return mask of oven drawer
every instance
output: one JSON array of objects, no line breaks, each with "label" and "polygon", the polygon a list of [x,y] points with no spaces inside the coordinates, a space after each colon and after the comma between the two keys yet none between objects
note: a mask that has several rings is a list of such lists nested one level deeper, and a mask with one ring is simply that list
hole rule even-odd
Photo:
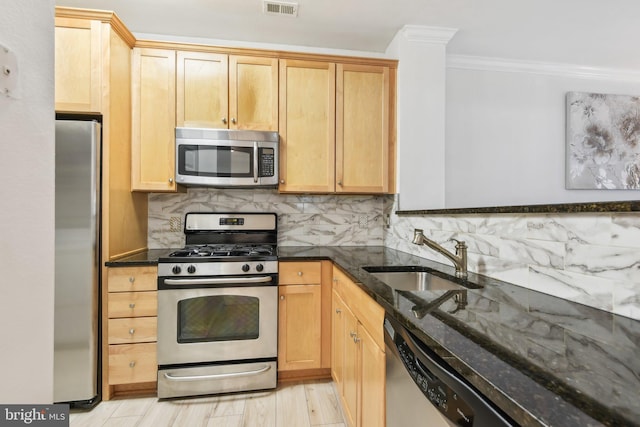
[{"label": "oven drawer", "polygon": [[157,377],[156,343],[144,343],[142,344],[131,344],[109,345],[109,385],[149,382],[155,381]]},{"label": "oven drawer", "polygon": [[127,344],[134,343],[153,342],[157,341],[157,317],[139,317],[137,318],[127,318],[109,319],[108,324],[108,344]]},{"label": "oven drawer", "polygon": [[298,284],[321,284],[321,262],[317,261],[318,262],[279,262],[279,285]]},{"label": "oven drawer", "polygon": [[149,291],[145,292],[132,292],[108,293],[108,317],[111,318],[138,317],[157,316],[157,291]]},{"label": "oven drawer", "polygon": [[146,291],[153,291],[157,289],[157,267],[134,267],[108,268],[108,292],[123,292]]}]

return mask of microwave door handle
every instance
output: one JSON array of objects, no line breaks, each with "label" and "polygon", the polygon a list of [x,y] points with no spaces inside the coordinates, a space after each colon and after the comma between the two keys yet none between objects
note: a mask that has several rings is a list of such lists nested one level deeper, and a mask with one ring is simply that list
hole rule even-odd
[{"label": "microwave door handle", "polygon": [[258,142],[254,140],[253,160],[254,168],[253,173],[254,183],[258,183],[258,176],[259,170],[258,172],[259,164],[259,155]]}]

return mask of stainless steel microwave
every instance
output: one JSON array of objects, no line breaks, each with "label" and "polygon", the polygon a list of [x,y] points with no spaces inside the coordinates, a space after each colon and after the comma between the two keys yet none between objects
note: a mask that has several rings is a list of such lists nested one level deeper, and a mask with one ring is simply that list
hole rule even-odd
[{"label": "stainless steel microwave", "polygon": [[195,128],[178,128],[176,130],[176,183],[184,185],[222,187],[274,187],[278,185],[279,153],[279,136],[277,132],[240,130],[213,129]]}]

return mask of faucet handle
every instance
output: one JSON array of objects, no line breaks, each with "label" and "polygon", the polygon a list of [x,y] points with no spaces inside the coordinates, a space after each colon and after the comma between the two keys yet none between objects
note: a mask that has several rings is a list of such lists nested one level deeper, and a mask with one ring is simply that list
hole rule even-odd
[{"label": "faucet handle", "polygon": [[450,238],[449,241],[453,241],[456,242],[456,247],[467,247],[467,246],[465,242],[466,241],[462,241],[454,238]]}]

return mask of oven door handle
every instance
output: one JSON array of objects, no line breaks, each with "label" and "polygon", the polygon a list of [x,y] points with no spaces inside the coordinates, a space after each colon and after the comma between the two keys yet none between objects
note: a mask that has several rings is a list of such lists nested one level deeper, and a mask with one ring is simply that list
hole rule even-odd
[{"label": "oven door handle", "polygon": [[267,371],[271,368],[270,365],[265,365],[261,368],[256,370],[241,372],[218,374],[201,375],[189,376],[175,376],[168,373],[164,373],[164,377],[168,380],[173,381],[194,381],[214,379],[220,379],[236,377],[251,376],[260,374]]},{"label": "oven door handle", "polygon": [[206,285],[229,284],[242,284],[265,283],[272,282],[272,276],[261,276],[259,277],[244,277],[222,278],[205,278],[197,279],[199,278],[179,279],[164,279],[164,284],[169,285]]}]

